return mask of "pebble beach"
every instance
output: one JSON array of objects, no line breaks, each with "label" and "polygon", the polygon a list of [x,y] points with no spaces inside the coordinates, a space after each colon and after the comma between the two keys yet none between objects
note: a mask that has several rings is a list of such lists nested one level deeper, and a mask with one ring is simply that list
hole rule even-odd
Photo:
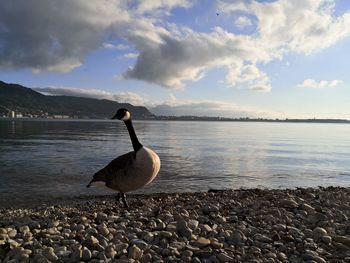
[{"label": "pebble beach", "polygon": [[116,204],[113,196],[77,198],[58,204],[32,208],[8,208],[0,210],[0,262],[126,262],[241,262],[294,262],[324,263],[329,262],[350,262],[350,188],[333,187],[321,188],[266,190],[257,189],[214,191],[202,193],[131,195],[127,198],[130,206],[127,210],[120,204]]}]

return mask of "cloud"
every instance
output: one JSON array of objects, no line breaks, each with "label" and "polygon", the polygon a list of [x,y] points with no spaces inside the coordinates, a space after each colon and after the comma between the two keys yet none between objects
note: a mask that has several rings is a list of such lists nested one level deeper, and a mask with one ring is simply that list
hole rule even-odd
[{"label": "cloud", "polygon": [[126,45],[122,44],[115,45],[111,43],[103,43],[103,48],[113,50],[124,50],[130,48]]},{"label": "cloud", "polygon": [[269,77],[265,73],[260,71],[256,65],[252,64],[240,65],[235,64],[231,66],[231,67],[226,77],[226,82],[233,86],[240,86],[251,90],[268,92],[271,91],[271,86]]},{"label": "cloud", "polygon": [[[239,62],[250,61],[254,62],[261,61],[266,61],[270,59],[268,53],[255,41],[250,37],[240,35],[236,35],[225,31],[220,28],[215,28],[213,32],[209,33],[199,33],[187,28],[171,32],[167,31],[158,34],[158,39],[154,40],[139,36],[135,41],[140,51],[140,54],[135,65],[123,74],[123,78],[139,79],[154,83],[169,88],[182,89],[184,81],[196,81],[202,78],[207,71],[214,68],[223,67],[228,67]],[[232,86],[236,83],[230,82]]]},{"label": "cloud", "polygon": [[297,87],[304,88],[318,89],[329,88],[334,88],[343,82],[341,80],[337,80],[327,81],[325,80],[317,81],[313,79],[305,79],[302,84],[297,85]]},{"label": "cloud", "polygon": [[139,0],[133,1],[111,0],[107,1],[93,0],[62,0],[58,3],[54,0],[18,0],[15,5],[10,1],[0,1],[0,68],[29,68],[38,73],[43,71],[68,72],[83,64],[86,57],[95,50],[102,47],[107,49],[120,51],[126,49],[126,45],[116,45],[110,43],[127,43],[135,52],[126,52],[125,57],[137,57],[135,64],[120,75],[119,79],[137,79],[171,89],[183,89],[188,81],[199,81],[211,70],[218,68],[227,69],[226,81],[229,86],[260,91],[271,91],[270,77],[258,67],[276,59],[283,59],[284,55],[290,52],[297,52],[307,55],[328,47],[343,38],[350,36],[350,12],[335,17],[333,0],[283,0],[263,2],[257,1],[228,1],[218,0],[218,11],[225,13],[236,13],[240,16],[235,21],[238,26],[246,26],[253,20],[257,31],[246,35],[233,33],[216,26],[209,32],[197,32],[187,27],[169,23],[165,19],[175,7],[190,8],[194,3],[188,0]]},{"label": "cloud", "polygon": [[123,58],[132,59],[137,58],[139,54],[137,53],[129,53],[125,54],[122,56]]},{"label": "cloud", "polygon": [[168,11],[175,7],[179,7],[188,8],[192,6],[192,1],[186,0],[157,0],[159,1],[151,0],[140,0],[136,1],[138,2],[137,12],[142,14],[144,13],[151,12],[153,13],[157,11],[161,10],[164,15],[164,11],[167,14],[165,11]]},{"label": "cloud", "polygon": [[234,23],[238,28],[242,28],[246,27],[251,26],[253,25],[252,21],[246,16],[240,16],[235,19]]},{"label": "cloud", "polygon": [[153,106],[154,104],[148,100],[145,96],[142,96],[136,93],[130,92],[125,92],[125,91],[117,93],[112,93],[107,91],[96,89],[89,89],[91,90],[85,89],[76,88],[62,87],[50,87],[46,88],[34,88],[35,91],[48,95],[57,95],[70,96],[81,97],[101,99],[105,99],[115,101],[122,103],[129,103],[134,105],[143,106]]},{"label": "cloud", "polygon": [[120,1],[116,0],[105,1],[93,0],[86,1],[82,0],[63,0],[59,2],[52,0],[20,0],[15,3],[8,1],[0,1],[0,15],[1,19],[0,24],[0,67],[5,68],[30,68],[36,72],[46,71],[67,72],[81,65],[88,54],[101,46],[103,40],[110,32],[111,25],[128,23],[130,18],[125,6]]},{"label": "cloud", "polygon": [[197,100],[180,100],[176,99],[176,97],[172,95],[170,99],[150,109],[153,113],[157,115],[174,116],[198,116],[221,117],[235,118],[246,117],[263,117],[280,116],[280,114],[273,112],[269,112],[257,109],[242,106],[227,102],[211,100],[195,101]]},{"label": "cloud", "polygon": [[272,52],[286,52],[293,51],[308,54],[321,50],[330,46],[340,39],[350,35],[350,13],[346,13],[338,17],[333,15],[335,2],[331,0],[307,0],[303,1],[295,0],[280,0],[266,3],[264,2],[253,1],[248,4],[241,4],[239,8],[227,9],[232,12],[240,10],[256,17],[258,25],[259,40]]},{"label": "cloud", "polygon": [[169,98],[164,101],[155,101],[150,99],[144,94],[139,94],[132,92],[125,92],[125,91],[114,93],[98,89],[90,89],[90,90],[78,88],[60,87],[50,87],[46,88],[33,88],[38,92],[48,95],[57,95],[83,97],[101,99],[106,99],[123,103],[128,103],[139,106],[145,106],[149,108],[151,112],[157,115],[182,116],[187,115],[199,116],[228,117],[238,118],[243,117],[283,117],[279,113],[241,106],[233,103],[211,100],[178,100],[173,94],[169,94]]}]

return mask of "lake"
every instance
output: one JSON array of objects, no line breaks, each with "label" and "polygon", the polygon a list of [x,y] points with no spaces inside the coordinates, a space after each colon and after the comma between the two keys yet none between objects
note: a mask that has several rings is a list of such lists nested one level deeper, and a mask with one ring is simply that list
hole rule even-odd
[{"label": "lake", "polygon": [[[157,178],[149,185],[136,193],[204,191],[211,189],[263,188],[288,188],[318,186],[350,186],[350,124],[285,123],[243,122],[134,121],[136,132],[141,142],[157,152],[162,162],[161,170]],[[79,120],[11,120],[1,119],[0,124],[0,207],[40,204],[48,201],[76,196],[101,195],[112,193],[105,190],[85,187],[95,172],[102,168],[117,156],[132,150],[131,143],[125,126],[121,121]]]}]

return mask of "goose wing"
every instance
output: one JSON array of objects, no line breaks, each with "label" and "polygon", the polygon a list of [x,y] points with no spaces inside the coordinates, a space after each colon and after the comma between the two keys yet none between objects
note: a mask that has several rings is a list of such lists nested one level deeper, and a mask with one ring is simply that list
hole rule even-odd
[{"label": "goose wing", "polygon": [[105,169],[117,171],[117,170],[121,170],[125,169],[132,164],[132,163],[135,159],[136,155],[134,151],[130,151],[132,152],[129,152],[120,156],[119,156],[110,162],[105,168]]}]

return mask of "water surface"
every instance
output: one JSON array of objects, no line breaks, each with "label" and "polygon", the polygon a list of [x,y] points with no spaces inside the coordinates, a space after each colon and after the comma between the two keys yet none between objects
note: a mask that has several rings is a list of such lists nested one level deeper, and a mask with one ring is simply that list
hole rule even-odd
[{"label": "water surface", "polygon": [[[157,152],[162,162],[160,174],[153,183],[142,189],[138,193],[197,191],[205,191],[211,188],[217,189],[262,187],[273,188],[284,188],[333,185],[350,186],[350,124],[280,123],[228,122],[134,121],[134,126],[141,142]],[[109,192],[85,187],[95,172],[100,169],[117,156],[132,150],[127,131],[123,123],[116,121],[91,121],[0,120],[0,206],[21,205],[41,203],[58,198],[95,194],[103,195]]]}]

